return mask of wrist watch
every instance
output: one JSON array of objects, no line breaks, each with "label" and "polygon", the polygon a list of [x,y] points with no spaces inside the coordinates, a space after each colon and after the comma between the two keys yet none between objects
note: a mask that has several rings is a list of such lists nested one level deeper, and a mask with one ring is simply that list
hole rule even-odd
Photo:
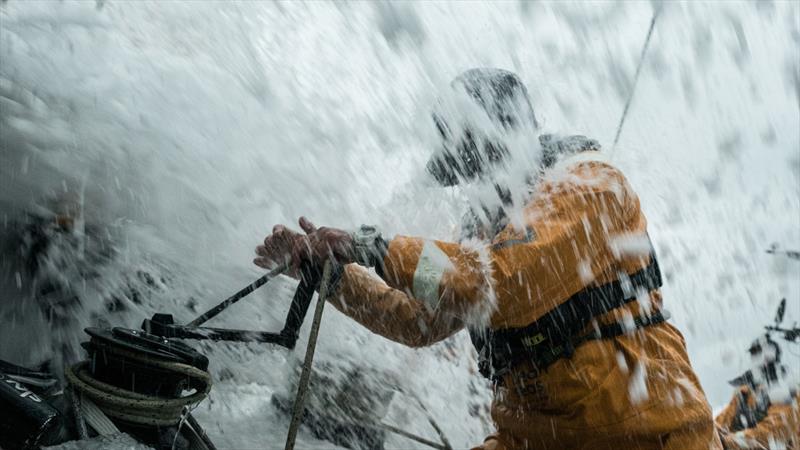
[{"label": "wrist watch", "polygon": [[374,267],[381,264],[386,254],[388,245],[382,236],[380,231],[376,226],[366,225],[362,225],[359,229],[352,234],[355,253],[355,259],[358,264],[367,267]]}]

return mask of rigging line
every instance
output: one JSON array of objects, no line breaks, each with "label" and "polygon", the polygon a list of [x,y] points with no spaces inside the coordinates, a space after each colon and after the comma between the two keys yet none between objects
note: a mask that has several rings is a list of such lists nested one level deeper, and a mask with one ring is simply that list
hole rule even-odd
[{"label": "rigging line", "polygon": [[612,157],[619,140],[624,123],[630,108],[643,64],[656,23],[658,17],[664,6],[659,5],[654,11],[639,59],[631,88],[618,125],[610,153]]},{"label": "rigging line", "polygon": [[318,337],[322,315],[329,288],[332,266],[331,261],[326,261],[324,267],[316,306],[300,378],[298,384],[298,388],[293,407],[292,417],[289,430],[287,436],[284,450],[293,450],[295,446],[297,433],[305,411],[304,404],[309,385],[314,354]]}]

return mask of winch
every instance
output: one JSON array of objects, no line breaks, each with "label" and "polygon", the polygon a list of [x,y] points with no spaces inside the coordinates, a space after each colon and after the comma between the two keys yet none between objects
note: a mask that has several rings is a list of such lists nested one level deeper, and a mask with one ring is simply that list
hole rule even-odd
[{"label": "winch", "polygon": [[[199,327],[204,323],[287,269],[284,265],[263,276],[185,326],[177,325],[170,314],[156,314],[142,323],[142,331],[124,328],[86,328],[90,341],[81,344],[88,354],[88,359],[64,370],[72,390],[77,432],[81,439],[94,433],[102,435],[125,431],[138,440],[159,449],[188,449],[211,450],[215,448],[191,414],[191,409],[205,398],[211,387],[207,357],[175,338],[270,343],[293,349],[314,293],[320,287],[322,274],[308,268],[301,269],[302,276],[288,312],[284,328],[279,332],[265,332]],[[305,387],[294,402],[301,409]],[[322,301],[315,317],[315,330],[318,330]],[[313,353],[313,349],[307,355],[308,364]]]},{"label": "winch", "polygon": [[123,328],[102,329],[98,328],[86,328],[90,340],[82,344],[90,358],[65,370],[65,375],[73,391],[73,401],[80,414],[76,414],[78,435],[88,437],[87,423],[97,434],[111,434],[121,430],[156,448],[214,449],[213,445],[191,415],[190,410],[205,398],[211,387],[207,358],[184,343],[170,340],[140,331]]}]

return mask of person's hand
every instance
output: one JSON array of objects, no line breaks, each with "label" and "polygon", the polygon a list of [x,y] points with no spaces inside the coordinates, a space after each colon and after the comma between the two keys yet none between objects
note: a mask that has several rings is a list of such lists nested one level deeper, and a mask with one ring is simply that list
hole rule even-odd
[{"label": "person's hand", "polygon": [[301,217],[298,222],[305,234],[296,232],[282,225],[277,225],[272,229],[272,234],[266,237],[262,245],[257,246],[256,251],[257,257],[253,260],[254,264],[266,269],[272,269],[281,264],[287,263],[289,268],[286,274],[299,280],[300,272],[300,266],[304,263],[309,263],[321,269],[326,259],[330,259],[342,265],[351,263],[355,261],[355,255],[353,237],[349,232],[334,228],[324,227],[316,228],[306,217]]},{"label": "person's hand", "polygon": [[299,274],[296,269],[296,267],[292,267],[293,253],[298,253],[305,244],[305,236],[290,229],[281,224],[273,226],[272,233],[265,238],[262,245],[258,245],[255,250],[257,256],[253,261],[254,264],[265,269],[271,270],[283,264],[289,264],[289,269],[283,273],[294,278],[299,279]]}]

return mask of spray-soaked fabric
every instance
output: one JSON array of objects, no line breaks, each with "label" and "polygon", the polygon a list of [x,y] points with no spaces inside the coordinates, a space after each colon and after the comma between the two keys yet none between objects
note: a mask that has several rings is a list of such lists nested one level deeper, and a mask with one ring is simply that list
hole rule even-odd
[{"label": "spray-soaked fabric", "polygon": [[795,450],[800,449],[800,393],[796,394],[792,402],[780,403],[769,403],[762,400],[767,392],[758,392],[747,386],[742,386],[735,394],[729,404],[715,418],[725,450],[749,450],[779,448],[789,450]]},{"label": "spray-soaked fabric", "polygon": [[[522,215],[525,223],[512,222],[487,245],[455,243],[400,236],[391,241],[384,262],[383,283],[358,266],[347,266],[332,304],[376,333],[412,347],[424,346],[442,340],[466,326],[497,329],[527,326],[582,289],[620,279],[625,286],[625,277],[648,265],[651,250],[638,198],[620,172],[587,152],[552,167],[535,187]],[[711,411],[687,357],[684,339],[676,329],[665,322],[615,338],[592,341],[579,346],[571,358],[558,360],[540,374],[529,362],[520,363],[496,386],[492,412],[497,431],[480,449],[653,449],[698,450],[721,449]],[[601,324],[623,321],[661,308],[660,292],[640,293],[642,299],[599,318]],[[436,282],[439,298],[435,303],[416,299],[419,282],[417,271],[422,258],[427,272],[439,275],[427,277],[426,295],[430,295],[430,283]],[[434,271],[427,266],[438,262],[442,270]],[[433,244],[440,252],[430,251]]]}]

